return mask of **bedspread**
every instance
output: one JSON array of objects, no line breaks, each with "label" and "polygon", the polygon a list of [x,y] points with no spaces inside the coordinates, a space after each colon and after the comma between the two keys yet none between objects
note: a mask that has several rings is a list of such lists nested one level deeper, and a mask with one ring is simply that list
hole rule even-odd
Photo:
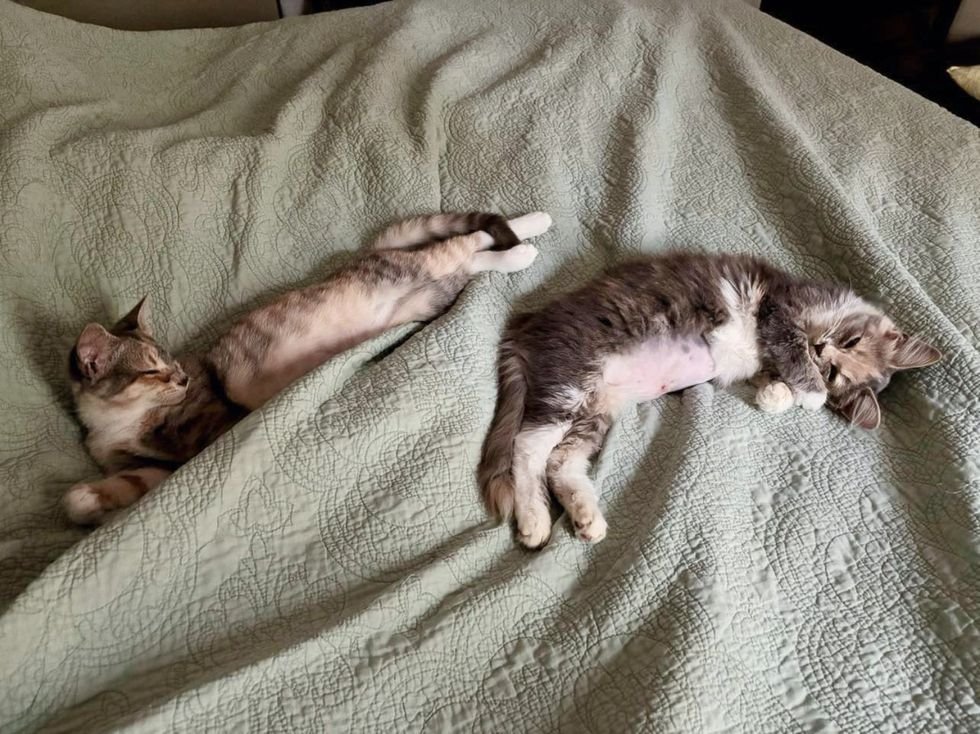
[{"label": "bedspread", "polygon": [[[75,23],[3,1],[0,6],[0,720],[1,731],[752,731],[976,731],[979,725],[980,359],[980,133],[932,104],[741,3],[637,0],[415,0],[231,29],[128,34]],[[756,253],[795,273],[850,282],[948,355],[936,367],[897,377],[883,395],[884,425],[876,432],[857,432],[827,411],[767,416],[753,407],[749,389],[702,386],[630,409],[615,426],[594,471],[611,529],[602,544],[583,545],[559,518],[553,541],[539,554],[525,552],[483,513],[473,472],[495,404],[495,348],[507,316],[579,284],[631,253],[671,247]],[[247,419],[132,509],[93,533],[70,526],[58,503],[67,486],[95,474],[71,412],[65,372],[67,350],[84,322],[114,319],[147,294],[158,335],[174,349],[206,345],[249,305],[332,270],[386,223],[409,214],[458,209],[550,212],[556,220],[532,269],[479,277],[437,321],[384,335],[327,363]]]}]

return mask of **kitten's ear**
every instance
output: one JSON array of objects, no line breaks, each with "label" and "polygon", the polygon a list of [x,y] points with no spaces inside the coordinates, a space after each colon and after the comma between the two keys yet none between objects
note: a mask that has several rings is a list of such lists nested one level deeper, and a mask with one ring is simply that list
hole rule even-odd
[{"label": "kitten's ear", "polygon": [[851,396],[843,403],[835,407],[837,411],[853,424],[869,430],[875,429],[880,425],[881,417],[880,407],[873,391],[866,387]]},{"label": "kitten's ear", "polygon": [[110,361],[111,355],[119,340],[98,324],[93,323],[86,326],[79,337],[75,349],[78,360],[78,366],[82,373],[91,380],[95,380],[103,375]]},{"label": "kitten's ear", "polygon": [[113,328],[116,331],[128,331],[139,330],[149,335],[150,331],[148,319],[148,310],[146,306],[148,297],[144,297],[133,309],[119,320]]},{"label": "kitten's ear", "polygon": [[890,366],[896,370],[906,370],[920,368],[934,364],[942,359],[943,355],[938,349],[918,338],[903,334],[899,335],[895,353],[890,360]]}]

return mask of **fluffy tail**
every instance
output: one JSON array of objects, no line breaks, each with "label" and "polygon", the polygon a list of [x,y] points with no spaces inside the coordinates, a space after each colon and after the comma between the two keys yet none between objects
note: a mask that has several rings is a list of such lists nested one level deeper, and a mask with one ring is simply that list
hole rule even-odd
[{"label": "fluffy tail", "polygon": [[455,236],[484,231],[493,238],[493,249],[508,249],[520,243],[520,240],[511,228],[505,218],[497,214],[478,212],[468,213],[445,213],[415,217],[396,223],[380,234],[372,248],[381,250],[409,248],[442,240]]},{"label": "fluffy tail", "polygon": [[484,444],[482,456],[478,471],[478,479],[481,486],[484,503],[491,514],[502,520],[507,520],[512,516],[514,505],[514,482],[512,472],[515,438],[522,424],[527,390],[526,365],[522,351],[512,338],[506,336],[501,345],[498,369],[499,390],[497,406],[490,430]]}]

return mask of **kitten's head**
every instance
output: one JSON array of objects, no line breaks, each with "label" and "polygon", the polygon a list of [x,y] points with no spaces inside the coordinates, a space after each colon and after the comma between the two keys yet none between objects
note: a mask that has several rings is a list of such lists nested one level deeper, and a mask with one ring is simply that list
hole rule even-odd
[{"label": "kitten's head", "polygon": [[830,406],[853,423],[867,429],[874,429],[880,424],[881,414],[876,395],[888,385],[893,374],[898,371],[920,368],[936,363],[943,357],[940,351],[922,340],[904,333],[881,311],[853,295],[848,295],[830,307],[811,309],[806,318],[811,357],[824,379]]},{"label": "kitten's head", "polygon": [[86,324],[71,352],[69,360],[69,372],[76,401],[87,397],[121,406],[139,403],[150,408],[181,403],[186,394],[189,379],[178,362],[152,338],[146,317],[145,299],[109,330],[96,323]]}]

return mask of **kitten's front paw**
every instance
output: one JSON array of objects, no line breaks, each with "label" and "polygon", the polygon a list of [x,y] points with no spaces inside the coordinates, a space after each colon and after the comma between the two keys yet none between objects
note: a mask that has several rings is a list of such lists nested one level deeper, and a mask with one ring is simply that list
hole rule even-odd
[{"label": "kitten's front paw", "polygon": [[529,549],[534,550],[538,549],[545,545],[550,538],[552,526],[550,514],[546,508],[539,508],[534,512],[517,512],[517,537],[520,543]]},{"label": "kitten's front paw", "polygon": [[779,413],[787,410],[793,406],[794,402],[794,398],[791,390],[785,383],[778,381],[773,381],[758,390],[756,394],[756,403],[761,410],[768,413]]},{"label": "kitten's front paw", "polygon": [[604,539],[606,535],[608,527],[607,523],[598,507],[592,507],[573,516],[572,519],[576,534],[581,540],[593,543],[597,543]]},{"label": "kitten's front paw", "polygon": [[796,401],[798,405],[807,410],[818,410],[825,405],[827,398],[827,391],[821,391],[819,392],[801,392],[796,395]]},{"label": "kitten's front paw", "polygon": [[69,518],[73,523],[81,525],[95,525],[102,523],[107,513],[103,503],[103,499],[92,485],[84,483],[79,483],[70,488],[63,498],[63,504]]}]

